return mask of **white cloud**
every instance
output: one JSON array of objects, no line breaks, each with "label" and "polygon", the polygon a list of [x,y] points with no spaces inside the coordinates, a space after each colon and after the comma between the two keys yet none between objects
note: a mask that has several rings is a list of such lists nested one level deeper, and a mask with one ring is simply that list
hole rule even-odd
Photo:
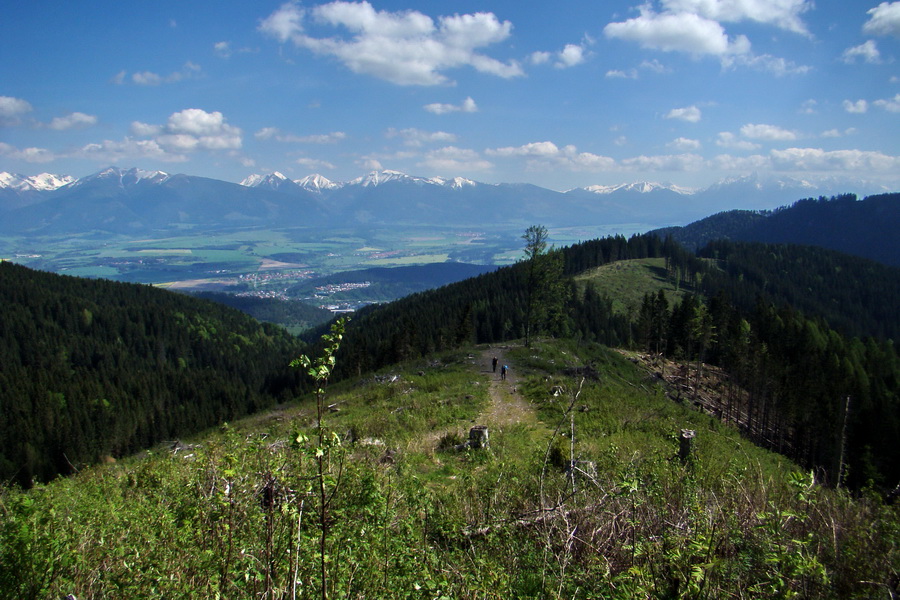
[{"label": "white cloud", "polygon": [[[480,53],[476,50],[505,40],[511,35],[512,24],[507,21],[501,22],[490,12],[439,17],[436,23],[428,16],[413,10],[396,12],[376,11],[368,1],[352,2],[338,0],[306,10],[293,3],[285,4],[260,23],[260,31],[282,42],[291,41],[297,46],[318,54],[335,57],[353,72],[373,76],[400,85],[435,85],[452,83],[443,71],[468,65],[480,72],[508,78],[524,75],[518,62],[502,62]],[[319,25],[343,28],[349,32],[349,36],[317,37],[307,34],[305,26],[308,19]]]},{"label": "white cloud", "polygon": [[704,161],[702,157],[696,154],[684,153],[686,154],[647,156],[643,155],[622,160],[621,163],[623,167],[630,170],[648,171],[696,171],[701,169],[704,165]]},{"label": "white cloud", "polygon": [[780,170],[809,171],[887,172],[895,171],[900,166],[900,157],[889,156],[877,151],[845,150],[826,151],[819,148],[790,148],[783,150],[772,150],[771,155],[773,167]]},{"label": "white cloud", "polygon": [[817,101],[814,99],[808,99],[802,103],[801,108],[799,112],[802,114],[807,114],[809,115],[816,114]]},{"label": "white cloud", "polygon": [[549,141],[534,142],[515,147],[506,147],[486,150],[487,155],[506,158],[515,157],[526,157],[529,168],[538,169],[563,168],[575,171],[607,171],[616,169],[616,161],[612,158],[585,152],[579,152],[575,146],[568,145],[561,148]]},{"label": "white cloud", "polygon": [[858,132],[856,128],[851,127],[844,130],[843,132],[837,129],[832,129],[822,132],[821,137],[826,138],[838,138],[842,137],[846,135],[852,135]]},{"label": "white cloud", "polygon": [[242,131],[238,128],[228,124],[220,111],[208,112],[201,109],[192,108],[171,114],[165,125],[155,125],[134,121],[131,125],[131,131],[136,136],[154,138],[150,140],[145,140],[140,143],[151,142],[166,152],[184,153],[200,150],[236,150],[242,146]]},{"label": "white cloud", "polygon": [[662,3],[668,11],[676,12],[693,13],[709,19],[721,22],[737,22],[747,20],[753,21],[799,33],[806,33],[807,29],[800,17],[805,12],[813,8],[813,2],[809,0],[663,0]]},{"label": "white cloud", "polygon": [[767,54],[761,55],[755,55],[751,53],[744,54],[725,56],[721,58],[723,68],[732,68],[738,66],[746,67],[758,71],[771,73],[778,77],[789,75],[803,75],[812,71],[812,67],[805,65],[799,65],[786,59],[772,56]]},{"label": "white cloud", "polygon": [[446,173],[457,173],[463,171],[486,171],[493,167],[492,163],[484,159],[474,150],[450,146],[431,151],[426,154],[425,159],[418,165]]},{"label": "white cloud", "polygon": [[659,74],[666,73],[669,71],[665,66],[656,59],[650,60],[645,60],[641,62],[640,67],[643,70],[647,70],[651,72]]},{"label": "white cloud", "polygon": [[552,56],[550,52],[542,51],[536,51],[529,56],[529,60],[532,64],[537,65],[545,64],[550,61]]},{"label": "white cloud", "polygon": [[163,128],[158,125],[153,125],[135,121],[131,125],[131,133],[140,137],[151,137],[161,133]]},{"label": "white cloud", "polygon": [[32,147],[21,149],[0,141],[0,156],[14,160],[18,160],[30,163],[47,163],[56,159],[55,155],[50,151],[42,148]]},{"label": "white cloud", "polygon": [[99,143],[88,144],[73,153],[74,157],[109,163],[117,163],[122,161],[138,159],[147,159],[168,162],[184,162],[188,160],[187,156],[178,152],[172,152],[168,150],[155,140],[137,140],[127,137],[120,142],[109,140],[105,140]]},{"label": "white cloud", "polygon": [[645,48],[667,51],[685,52],[696,56],[703,55],[721,56],[747,53],[750,49],[750,42],[744,35],[730,40],[719,23],[693,13],[654,13],[648,6],[643,5],[640,16],[622,22],[606,24],[603,32],[607,37],[636,42]]},{"label": "white cloud", "polygon": [[315,134],[303,136],[299,136],[292,134],[287,134],[274,127],[266,127],[256,132],[253,136],[260,140],[268,140],[273,139],[278,142],[287,143],[326,144],[333,144],[341,141],[347,138],[346,133],[338,131],[325,134]]},{"label": "white cloud", "polygon": [[702,116],[700,109],[694,105],[682,108],[677,108],[670,110],[665,117],[668,119],[677,119],[693,123],[697,123],[701,120]]},{"label": "white cloud", "polygon": [[862,114],[867,112],[868,107],[868,103],[865,99],[861,99],[854,102],[849,100],[843,100],[843,107],[846,112],[854,114]]},{"label": "white cloud", "polygon": [[864,62],[872,64],[877,64],[881,62],[880,53],[874,40],[869,40],[858,46],[852,47],[845,50],[842,55],[842,61],[848,64],[854,64],[857,58],[861,58]]},{"label": "white cloud", "polygon": [[0,120],[14,120],[23,115],[34,110],[30,103],[22,99],[8,96],[0,96]]},{"label": "white cloud", "polygon": [[[201,71],[201,67],[198,65],[189,61],[181,69],[166,76],[163,76],[153,72],[147,71],[133,73],[131,77],[133,83],[137,85],[150,86],[157,86],[166,83],[174,83],[196,77]],[[125,72],[121,72],[116,77],[116,81],[120,83],[124,82]]]},{"label": "white cloud", "polygon": [[439,115],[456,112],[474,113],[478,111],[477,105],[471,97],[467,97],[460,105],[447,104],[441,103],[434,103],[423,106],[425,110],[434,114]]},{"label": "white cloud", "polygon": [[225,41],[221,41],[214,44],[214,52],[219,56],[223,58],[228,58],[232,55],[232,51],[229,42]]},{"label": "white cloud", "polygon": [[444,143],[456,141],[457,136],[453,134],[441,131],[433,132],[429,132],[414,128],[410,128],[399,130],[392,128],[386,132],[386,137],[390,138],[399,137],[404,140],[405,145],[413,147],[419,147],[428,143]]},{"label": "white cloud", "polygon": [[755,139],[767,141],[791,141],[797,139],[796,132],[784,129],[773,125],[763,124],[747,124],[741,127],[741,134],[750,139]]},{"label": "white cloud", "polygon": [[737,150],[750,151],[760,148],[760,145],[746,140],[742,140],[730,132],[720,132],[717,136],[716,145],[725,148]]},{"label": "white cloud", "polygon": [[557,61],[554,66],[558,68],[567,68],[575,66],[584,62],[585,58],[585,50],[581,45],[571,44],[567,44],[562,51],[559,52]]},{"label": "white cloud", "polygon": [[48,126],[50,129],[59,130],[66,130],[78,128],[89,127],[95,125],[99,119],[95,116],[79,112],[74,112],[62,117],[57,117],[53,119]]},{"label": "white cloud", "polygon": [[891,35],[900,37],[900,1],[893,2],[881,2],[878,6],[867,11],[870,16],[869,20],[863,25],[863,32],[874,35]]},{"label": "white cloud", "polygon": [[900,112],[900,94],[896,94],[892,99],[882,100],[877,100],[873,102],[873,104],[887,111],[896,113]]},{"label": "white cloud", "polygon": [[614,70],[608,70],[605,75],[607,78],[638,79],[638,73],[636,69],[629,69],[628,71]]},{"label": "white cloud", "polygon": [[332,163],[322,160],[310,158],[298,158],[295,163],[306,168],[317,170],[327,169],[332,170],[336,168]]},{"label": "white cloud", "polygon": [[667,144],[667,147],[681,151],[686,151],[697,150],[701,147],[701,143],[698,140],[680,137]]}]

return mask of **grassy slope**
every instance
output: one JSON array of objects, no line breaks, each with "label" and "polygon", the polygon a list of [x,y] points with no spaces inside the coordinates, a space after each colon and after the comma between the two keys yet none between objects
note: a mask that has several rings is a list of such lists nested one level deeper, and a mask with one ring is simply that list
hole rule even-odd
[{"label": "grassy slope", "polygon": [[613,310],[620,314],[638,313],[643,297],[648,293],[656,294],[661,288],[665,292],[671,306],[682,296],[691,291],[675,285],[671,277],[666,276],[664,257],[643,259],[621,260],[591,269],[574,278],[580,287],[590,282],[595,284],[599,293],[610,297],[613,301]]},{"label": "grassy slope", "polygon": [[[337,384],[328,390],[328,427],[345,440],[331,451],[332,524],[328,536],[328,570],[333,597],[471,598],[562,597],[568,598],[729,597],[783,598],[796,591],[807,597],[867,597],[897,574],[900,557],[900,520],[897,510],[808,486],[808,479],[782,458],[754,447],[712,419],[667,400],[657,381],[617,353],[598,346],[540,342],[533,348],[471,349],[396,367],[392,372]],[[313,597],[318,595],[316,497],[307,493],[314,481],[314,408],[310,399],[203,435],[176,452],[164,447],[146,456],[98,467],[25,493],[4,489],[0,498],[0,597],[156,598],[193,597]],[[449,448],[475,423],[490,426],[490,450],[457,452]],[[695,429],[694,460],[685,465],[677,459],[678,431]],[[512,370],[508,382],[497,382],[486,366],[491,353],[500,353]],[[517,423],[495,405],[509,400],[530,414]],[[588,363],[600,377],[581,382],[566,371]],[[573,447],[580,471],[573,482],[564,469]],[[266,508],[267,487],[274,506]]]}]

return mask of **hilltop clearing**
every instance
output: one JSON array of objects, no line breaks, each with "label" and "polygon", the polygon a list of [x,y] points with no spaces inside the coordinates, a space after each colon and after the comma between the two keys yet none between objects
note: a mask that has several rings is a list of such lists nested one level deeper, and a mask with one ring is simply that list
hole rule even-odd
[{"label": "hilltop clearing", "polygon": [[[530,349],[521,346],[468,348],[395,365],[377,373],[365,373],[328,388],[326,426],[334,441],[316,448],[314,411],[308,399],[115,464],[99,466],[26,492],[5,488],[0,495],[0,597],[125,598],[218,597],[307,598],[320,597],[318,500],[314,490],[316,457],[322,455],[328,468],[327,593],[333,597],[408,598],[542,598],[753,597],[863,598],[896,592],[900,523],[898,508],[820,488],[812,477],[781,457],[759,449],[716,420],[671,401],[653,377],[621,355],[598,345],[537,340]],[[443,440],[448,431],[464,438],[473,423],[490,426],[490,447],[458,449]],[[489,365],[494,353],[511,367],[507,381],[498,382]],[[680,430],[695,431],[689,457],[679,459]]]}]

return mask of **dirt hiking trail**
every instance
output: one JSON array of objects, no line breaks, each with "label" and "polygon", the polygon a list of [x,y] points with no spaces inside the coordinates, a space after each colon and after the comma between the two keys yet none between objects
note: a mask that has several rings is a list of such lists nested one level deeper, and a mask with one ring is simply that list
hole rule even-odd
[{"label": "dirt hiking trail", "polygon": [[[514,424],[539,425],[535,409],[517,391],[518,377],[515,365],[510,362],[506,352],[509,346],[496,346],[487,348],[481,352],[480,357],[476,362],[476,367],[489,378],[490,384],[489,391],[490,403],[477,419],[478,424],[501,430],[506,426]],[[506,364],[509,368],[505,380],[501,380],[501,368]],[[498,360],[496,374],[492,368],[492,360],[495,356]]]}]

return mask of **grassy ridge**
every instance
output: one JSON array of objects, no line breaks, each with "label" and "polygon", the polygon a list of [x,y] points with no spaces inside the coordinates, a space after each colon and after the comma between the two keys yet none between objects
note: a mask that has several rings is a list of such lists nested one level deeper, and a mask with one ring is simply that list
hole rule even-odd
[{"label": "grassy ridge", "polygon": [[[500,384],[486,369],[481,349],[443,354],[343,382],[328,389],[328,426],[343,442],[327,447],[332,520],[327,539],[329,591],[333,598],[728,598],[748,595],[757,598],[865,598],[890,589],[900,563],[900,516],[897,508],[820,489],[786,460],[755,447],[709,417],[670,402],[654,379],[622,356],[601,346],[539,341],[534,348],[503,349],[515,378]],[[314,407],[304,398],[298,403],[217,430],[175,448],[160,448],[149,455],[91,469],[25,493],[4,488],[0,498],[0,597],[157,598],[318,598],[316,501],[310,492],[314,475]],[[456,451],[451,447],[475,423],[491,426],[489,450]],[[495,403],[515,397],[532,413],[529,419],[494,427]],[[679,429],[696,430],[693,458],[685,464],[677,458]],[[590,365],[584,384],[571,369]],[[574,450],[578,471],[566,471]]]},{"label": "grassy ridge", "polygon": [[674,304],[687,293],[686,289],[677,285],[666,273],[666,258],[647,258],[641,259],[621,260],[585,271],[574,278],[580,287],[590,283],[595,285],[599,294],[610,296],[615,314],[625,315],[636,314],[641,305],[641,301],[647,293],[654,294],[663,289],[670,304]]}]

